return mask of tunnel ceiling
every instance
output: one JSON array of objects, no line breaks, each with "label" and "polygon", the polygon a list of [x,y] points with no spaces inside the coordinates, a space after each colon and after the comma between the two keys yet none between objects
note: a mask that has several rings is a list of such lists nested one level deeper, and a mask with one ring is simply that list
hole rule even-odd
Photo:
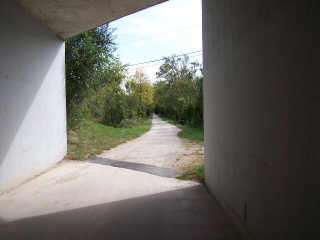
[{"label": "tunnel ceiling", "polygon": [[46,25],[57,34],[57,36],[65,40],[68,38],[103,24],[117,19],[153,5],[166,1],[167,0],[18,0],[32,15],[39,19],[42,23]]}]

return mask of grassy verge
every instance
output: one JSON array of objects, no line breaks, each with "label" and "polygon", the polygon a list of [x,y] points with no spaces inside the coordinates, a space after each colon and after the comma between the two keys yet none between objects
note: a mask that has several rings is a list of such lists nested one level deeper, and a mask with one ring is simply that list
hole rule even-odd
[{"label": "grassy verge", "polygon": [[192,141],[196,141],[203,142],[204,140],[204,132],[203,127],[193,127],[189,125],[182,125],[170,119],[164,118],[161,119],[175,125],[182,130],[178,133],[178,135],[179,137],[188,139]]},{"label": "grassy verge", "polygon": [[200,164],[202,165],[196,165],[189,168],[190,169],[186,171],[177,177],[178,179],[185,180],[193,180],[201,182],[204,182],[204,164]]},{"label": "grassy verge", "polygon": [[186,125],[178,125],[178,126],[182,131],[181,130],[178,134],[179,137],[188,139],[194,141],[199,141],[203,142],[204,140],[204,135],[203,128],[196,128]]},{"label": "grassy verge", "polygon": [[114,147],[117,145],[138,137],[149,130],[151,126],[151,119],[143,120],[138,126],[131,128],[116,128],[108,126],[95,122],[87,120],[84,120],[78,128],[74,130],[68,131],[68,152],[66,156],[66,159],[78,160],[90,157],[99,154],[103,151]]},{"label": "grassy verge", "polygon": [[[181,125],[170,119],[163,118],[163,120],[175,125],[182,130],[178,133],[179,137],[187,139],[192,142],[196,144],[203,144],[204,138],[204,132],[203,128],[197,128],[187,125]],[[197,164],[186,167],[183,173],[177,177],[178,179],[185,180],[193,180],[201,182],[204,182],[204,165],[203,163],[201,164]],[[202,155],[202,160],[199,162],[203,162],[203,157]]]}]

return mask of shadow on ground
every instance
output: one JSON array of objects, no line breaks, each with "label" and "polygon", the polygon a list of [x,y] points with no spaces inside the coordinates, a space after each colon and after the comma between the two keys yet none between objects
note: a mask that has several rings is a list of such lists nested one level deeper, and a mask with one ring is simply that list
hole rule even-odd
[{"label": "shadow on ground", "polygon": [[98,157],[95,157],[88,159],[85,161],[92,163],[104,165],[121,168],[125,168],[128,169],[147,173],[158,176],[171,178],[175,178],[179,175],[177,171],[175,170],[176,169],[159,167],[147,164],[124,161],[121,161],[104,158]]},{"label": "shadow on ground", "polygon": [[161,240],[167,239],[181,240],[193,240],[197,239],[206,240],[228,240],[239,239],[234,229],[231,221],[227,218],[215,199],[211,197],[203,186],[198,186],[141,197],[62,212],[25,219],[0,225],[0,239],[40,239],[44,240],[51,239],[109,239],[116,240],[120,239]]}]

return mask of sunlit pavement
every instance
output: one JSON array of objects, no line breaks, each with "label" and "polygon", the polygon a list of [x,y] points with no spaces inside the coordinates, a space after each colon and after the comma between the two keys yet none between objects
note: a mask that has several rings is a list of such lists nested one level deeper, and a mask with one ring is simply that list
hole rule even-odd
[{"label": "sunlit pavement", "polygon": [[92,163],[79,161],[65,161],[52,170],[13,190],[0,196],[0,218],[6,221],[18,220],[18,219],[41,215],[101,204],[119,201],[144,196],[190,187],[199,185],[197,183],[189,181],[182,181],[172,178],[161,177],[146,173]]},{"label": "sunlit pavement", "polygon": [[[232,224],[218,204],[203,185],[192,181],[184,181],[174,178],[176,174],[175,170],[166,167],[165,159],[173,160],[176,156],[174,149],[179,149],[179,140],[176,135],[178,129],[154,117],[152,130],[136,140],[119,146],[113,151],[106,152],[102,155],[117,157],[121,159],[94,158],[83,161],[64,161],[48,172],[39,176],[11,191],[0,195],[0,239],[85,239],[156,239],[193,240],[238,239]],[[139,161],[139,157],[144,151],[146,156]],[[129,161],[119,161],[127,156]],[[158,161],[158,166],[149,160]],[[147,147],[140,144],[148,142]]]},{"label": "sunlit pavement", "polygon": [[181,130],[173,125],[161,120],[158,116],[154,115],[152,121],[152,128],[146,133],[140,137],[126,143],[120,145],[110,150],[104,151],[99,157],[115,160],[146,164],[152,165],[160,167],[164,167],[169,168],[174,166],[178,157],[185,152],[185,148],[182,141],[176,134]]}]

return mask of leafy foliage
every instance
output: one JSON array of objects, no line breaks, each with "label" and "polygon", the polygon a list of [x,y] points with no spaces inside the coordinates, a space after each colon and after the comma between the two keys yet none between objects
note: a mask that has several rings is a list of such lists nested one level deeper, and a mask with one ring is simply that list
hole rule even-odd
[{"label": "leafy foliage", "polygon": [[88,31],[66,41],[66,55],[65,59],[66,63],[66,85],[67,105],[69,109],[71,104],[79,104],[84,97],[86,97],[89,89],[96,89],[106,83],[105,78],[106,69],[110,62],[114,61],[113,53],[115,50],[114,40],[112,34],[112,30],[109,29],[108,25],[104,25],[104,26]]},{"label": "leafy foliage", "polygon": [[66,86],[67,102],[68,128],[76,128],[84,119],[96,119],[105,124],[113,126],[121,126],[121,120],[133,118],[144,118],[151,115],[153,106],[153,100],[152,87],[143,72],[137,72],[128,82],[126,90],[123,87],[123,83],[127,76],[127,69],[114,54],[116,47],[114,41],[113,30],[106,25],[88,31],[70,39],[66,43]]},{"label": "leafy foliage", "polygon": [[136,71],[136,73],[132,76],[129,79],[126,83],[126,90],[129,97],[129,101],[130,107],[138,116],[139,117],[143,118],[144,117],[150,116],[153,110],[153,89],[151,84],[149,80],[146,76],[142,71]]},{"label": "leafy foliage", "polygon": [[190,63],[187,56],[181,57],[173,56],[165,58],[165,62],[161,66],[157,74],[159,81],[154,86],[155,112],[164,117],[172,119],[181,124],[189,124],[193,126],[203,126],[203,77],[198,76],[197,74],[200,70],[200,65],[197,63]]}]

